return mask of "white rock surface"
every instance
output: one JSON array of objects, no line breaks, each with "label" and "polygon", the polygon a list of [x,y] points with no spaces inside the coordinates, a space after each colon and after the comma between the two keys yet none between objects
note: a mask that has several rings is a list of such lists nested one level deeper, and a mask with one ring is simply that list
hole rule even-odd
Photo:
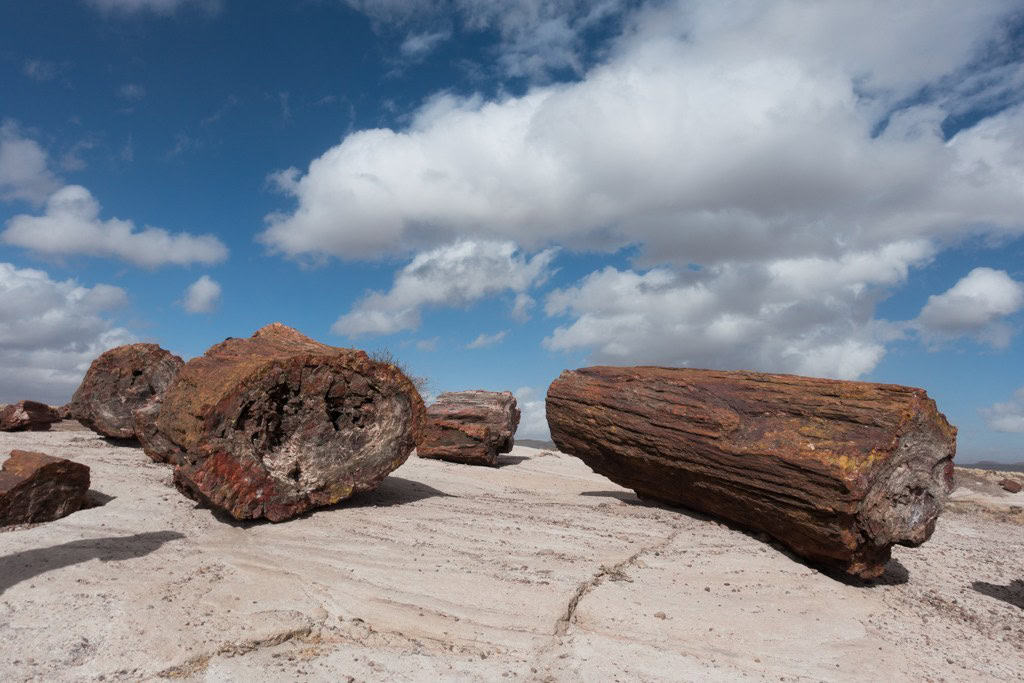
[{"label": "white rock surface", "polygon": [[0,434],[0,454],[18,447],[76,460],[92,467],[93,489],[113,499],[52,523],[0,532],[0,648],[5,680],[138,680],[172,676],[189,680],[542,680],[1014,680],[1024,673],[1024,514],[1015,511],[1016,497],[1000,498],[998,512],[947,512],[931,540],[919,549],[897,549],[884,581],[875,586],[852,586],[820,573],[756,538],[683,511],[647,505],[568,456],[518,446],[493,470],[412,457],[375,492],[286,523],[241,525],[224,522],[174,491],[169,467],[152,463],[138,448],[111,445],[88,431]]}]

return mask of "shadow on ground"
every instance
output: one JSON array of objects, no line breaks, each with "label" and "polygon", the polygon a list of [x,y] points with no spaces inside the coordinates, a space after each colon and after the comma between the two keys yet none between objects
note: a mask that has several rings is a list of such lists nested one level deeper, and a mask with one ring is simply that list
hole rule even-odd
[{"label": "shadow on ground", "polygon": [[[412,503],[435,497],[451,497],[451,495],[420,482],[390,475],[373,491],[356,494],[334,505],[311,509],[293,519],[302,519],[318,514],[328,513],[336,511],[341,514],[347,509],[355,509],[369,507],[387,507]],[[197,509],[209,509],[215,518],[220,522],[243,529],[275,523],[265,519],[247,520],[237,520],[221,509],[197,503]],[[286,523],[290,520],[285,520],[277,523]]]},{"label": "shadow on ground", "polygon": [[53,570],[97,559],[103,562],[128,560],[144,556],[156,550],[166,542],[183,538],[183,534],[172,531],[142,533],[128,536],[85,539],[48,547],[23,551],[0,557],[0,594],[16,584]]},{"label": "shadow on ground", "polygon": [[502,467],[518,465],[523,462],[532,459],[528,456],[514,455],[503,454],[497,456],[496,466],[500,468]]},{"label": "shadow on ground", "polygon": [[971,584],[972,589],[987,596],[992,597],[1024,610],[1024,580],[1017,579],[1004,586],[981,581],[976,581]]}]

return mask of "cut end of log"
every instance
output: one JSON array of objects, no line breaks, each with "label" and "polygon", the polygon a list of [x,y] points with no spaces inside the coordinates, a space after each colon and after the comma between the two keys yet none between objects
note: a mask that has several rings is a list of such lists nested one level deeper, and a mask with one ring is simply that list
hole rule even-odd
[{"label": "cut end of log", "polygon": [[182,494],[224,510],[237,519],[265,518],[275,522],[287,519],[311,508],[335,504],[358,492],[373,489],[408,457],[423,426],[426,409],[413,383],[394,364],[372,361],[364,351],[325,346],[278,322],[261,328],[250,338],[229,338],[187,363],[165,395],[158,411],[138,415],[144,446],[152,459],[176,463],[175,482]]}]

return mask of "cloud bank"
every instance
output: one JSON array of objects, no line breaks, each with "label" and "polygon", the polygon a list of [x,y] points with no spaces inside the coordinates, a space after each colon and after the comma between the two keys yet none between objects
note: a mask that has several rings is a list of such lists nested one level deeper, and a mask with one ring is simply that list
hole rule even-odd
[{"label": "cloud bank", "polygon": [[[1012,237],[1024,234],[1024,94],[1024,66],[1013,48],[1020,4],[1000,0],[972,3],[954,14],[929,2],[903,2],[898,13],[886,2],[812,3],[781,0],[774,2],[653,2],[625,15],[627,29],[607,47],[606,59],[575,82],[534,86],[520,96],[458,96],[442,91],[424,103],[406,128],[356,131],[301,169],[276,173],[277,186],[296,201],[293,210],[269,215],[261,241],[288,257],[370,259],[438,249],[461,240],[511,242],[530,252],[556,245],[579,251],[634,249],[633,267],[600,270],[548,296],[547,314],[570,317],[544,341],[553,350],[590,349],[596,360],[744,367],[854,378],[874,369],[897,330],[874,317],[875,302],[946,246],[973,235]],[[418,324],[418,306],[405,322],[392,296],[376,295],[339,320],[336,330],[399,330]],[[354,3],[383,22],[415,22],[399,2]],[[950,320],[938,303],[922,314],[920,329],[934,331]],[[985,332],[999,329],[994,308]]]},{"label": "cloud bank", "polygon": [[25,399],[61,404],[69,400],[92,360],[106,349],[136,340],[127,329],[114,326],[105,316],[126,304],[126,293],[118,287],[102,284],[90,288],[81,286],[74,280],[54,281],[44,272],[32,269],[20,269],[8,263],[0,263],[0,401],[9,402]]}]

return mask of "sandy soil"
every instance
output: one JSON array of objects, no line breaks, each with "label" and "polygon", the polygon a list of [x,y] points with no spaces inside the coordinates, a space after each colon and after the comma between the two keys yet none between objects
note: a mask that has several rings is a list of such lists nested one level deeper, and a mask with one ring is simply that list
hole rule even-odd
[{"label": "sandy soil", "polygon": [[962,472],[963,487],[928,543],[917,549],[896,548],[887,574],[875,585],[857,585],[823,574],[758,538],[685,511],[645,504],[569,456],[520,446],[494,470],[412,458],[373,493],[287,523],[242,525],[226,522],[175,492],[168,467],[151,463],[138,448],[112,444],[66,423],[56,432],[0,434],[0,454],[17,446],[89,464],[96,497],[106,503],[55,522],[0,532],[0,648],[5,680],[130,680],[166,677],[193,680],[724,680],[1020,680],[1024,673],[1024,493],[1006,494],[979,471]]}]

